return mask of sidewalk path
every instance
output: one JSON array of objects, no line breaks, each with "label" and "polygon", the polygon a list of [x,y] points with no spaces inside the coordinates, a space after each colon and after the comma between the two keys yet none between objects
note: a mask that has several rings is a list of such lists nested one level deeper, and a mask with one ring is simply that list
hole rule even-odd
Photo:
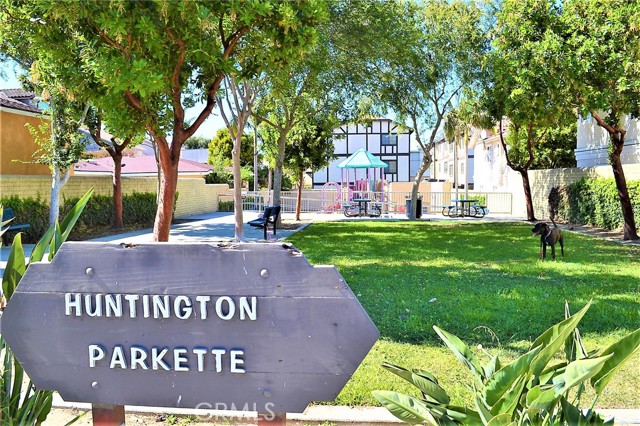
[{"label": "sidewalk path", "polygon": [[[169,241],[173,243],[180,242],[202,242],[207,243],[233,240],[235,236],[234,212],[215,212],[180,218],[180,223],[171,226]],[[152,242],[153,238],[152,229],[144,230],[98,238],[91,241],[125,243],[141,243]],[[258,218],[258,212],[244,212],[243,217],[245,238],[249,241],[264,241],[264,232],[262,228],[258,228],[247,225],[249,221]],[[292,234],[296,230],[284,229],[276,229],[276,236],[272,235],[272,230],[269,226],[268,237],[274,240],[285,238]]]}]

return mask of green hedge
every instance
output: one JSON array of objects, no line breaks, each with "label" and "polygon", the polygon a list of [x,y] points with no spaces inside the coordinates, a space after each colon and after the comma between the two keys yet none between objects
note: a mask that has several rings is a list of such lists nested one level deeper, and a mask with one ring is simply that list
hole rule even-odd
[{"label": "green hedge", "polygon": [[[48,203],[40,198],[20,198],[16,196],[0,198],[0,202],[3,206],[13,208],[16,218],[14,219],[15,223],[27,223],[32,226],[25,231],[23,241],[28,243],[32,243],[38,240],[48,228],[48,222],[49,210]],[[92,195],[70,236],[71,239],[76,239],[111,227],[114,213],[112,196],[104,195]],[[123,221],[126,226],[135,226],[144,227],[153,225],[157,207],[155,193],[135,193],[123,195]],[[74,197],[63,200],[61,208],[60,217],[64,217],[80,198]]]},{"label": "green hedge", "polygon": [[[85,235],[93,233],[98,230],[110,228],[113,222],[114,210],[112,196],[98,195],[94,195],[88,203],[71,234],[69,239],[76,239]],[[123,221],[126,226],[148,227],[152,226],[155,218],[157,207],[155,193],[135,193],[123,195]],[[61,216],[64,216],[75,204],[79,199],[75,198],[65,199],[64,204],[61,210]]]},{"label": "green hedge", "polygon": [[[597,178],[599,179],[582,179],[569,185],[552,188],[552,194],[559,194],[558,213],[559,219],[572,223],[593,225],[607,229],[614,229],[622,226],[624,222],[622,215],[618,193],[614,179]],[[636,224],[640,222],[640,180],[626,182],[632,202]]]},{"label": "green hedge", "polygon": [[[31,226],[23,231],[23,242],[30,243],[38,241],[48,228],[49,209],[48,204],[39,197],[35,198],[31,197],[25,198],[14,196],[0,198],[0,203],[4,207],[8,207],[12,208],[15,214],[15,218],[12,223],[17,224],[30,224]],[[14,234],[9,237],[12,239]]]},{"label": "green hedge", "polygon": [[219,204],[218,211],[223,212],[229,212],[234,211],[234,201],[220,201]]}]

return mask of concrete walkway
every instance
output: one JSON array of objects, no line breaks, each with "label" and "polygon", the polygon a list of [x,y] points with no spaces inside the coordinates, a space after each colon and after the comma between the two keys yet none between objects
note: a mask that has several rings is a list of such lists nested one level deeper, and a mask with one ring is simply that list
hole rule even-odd
[{"label": "concrete walkway", "polygon": [[[179,218],[179,223],[171,226],[169,242],[216,242],[233,240],[235,236],[235,225],[233,212],[214,212],[212,213]],[[138,231],[98,238],[91,241],[125,243],[139,243],[152,242],[153,234],[151,229]],[[262,228],[258,228],[247,225],[248,222],[258,217],[258,212],[244,212],[243,217],[245,238],[249,241],[264,241],[264,232]],[[276,229],[276,235],[272,235],[271,227],[269,227],[268,236],[269,240],[277,240],[285,238],[292,234],[296,230]]]}]

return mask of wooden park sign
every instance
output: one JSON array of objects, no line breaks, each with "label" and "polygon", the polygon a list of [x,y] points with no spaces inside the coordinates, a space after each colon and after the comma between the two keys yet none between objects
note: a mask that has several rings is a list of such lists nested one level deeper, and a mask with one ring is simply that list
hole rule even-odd
[{"label": "wooden park sign", "polygon": [[191,408],[219,408],[266,412],[302,412],[311,401],[334,400],[379,336],[378,331],[335,267],[310,265],[301,253],[293,247],[280,244],[155,244],[123,245],[96,243],[64,243],[51,263],[33,263],[28,269],[5,311],[2,320],[2,333],[37,388],[57,390],[65,400],[110,405],[136,405]]}]

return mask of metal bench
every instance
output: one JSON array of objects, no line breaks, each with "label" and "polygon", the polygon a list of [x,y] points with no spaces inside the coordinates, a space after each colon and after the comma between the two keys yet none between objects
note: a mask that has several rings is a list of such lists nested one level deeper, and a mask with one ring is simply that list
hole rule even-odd
[{"label": "metal bench", "polygon": [[264,239],[267,240],[267,233],[268,225],[271,224],[273,225],[273,234],[276,235],[277,223],[281,208],[281,206],[269,206],[271,207],[266,207],[262,216],[257,219],[248,222],[249,225],[254,227],[263,228],[264,230]]},{"label": "metal bench", "polygon": [[30,224],[16,224],[12,223],[15,218],[15,214],[12,208],[3,208],[2,223],[12,221],[2,227],[2,244],[9,245],[9,239],[8,237],[9,233],[19,232],[30,227]]}]

